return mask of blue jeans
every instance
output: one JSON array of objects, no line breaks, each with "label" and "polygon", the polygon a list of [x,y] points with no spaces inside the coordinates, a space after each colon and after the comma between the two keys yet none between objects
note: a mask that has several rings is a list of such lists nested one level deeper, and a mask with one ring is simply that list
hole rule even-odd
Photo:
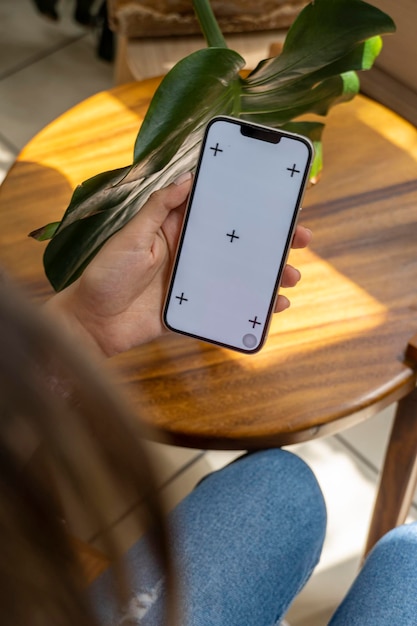
[{"label": "blue jeans", "polygon": [[362,569],[344,600],[330,621],[329,626],[415,626],[417,622],[417,523],[393,529],[379,541],[371,552]]},{"label": "blue jeans", "polygon": [[[307,465],[292,453],[278,449],[249,454],[205,478],[173,511],[168,520],[170,529],[179,589],[178,593],[181,612],[180,626],[272,626],[279,623],[292,601],[307,581],[319,559],[325,534],[326,516],[324,501],[316,479]],[[131,601],[125,613],[121,614],[115,606],[111,572],[107,572],[92,586],[91,596],[102,626],[128,625],[161,626],[163,622],[164,579],[155,564],[145,537],[132,547],[127,556],[132,573]]]}]

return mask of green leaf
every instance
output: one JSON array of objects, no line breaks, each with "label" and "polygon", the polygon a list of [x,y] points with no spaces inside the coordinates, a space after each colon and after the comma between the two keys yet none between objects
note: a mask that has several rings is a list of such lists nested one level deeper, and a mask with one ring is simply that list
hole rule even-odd
[{"label": "green leaf", "polygon": [[30,232],[28,236],[33,238],[39,241],[45,241],[51,239],[55,234],[61,222],[52,222],[31,232]]},{"label": "green leaf", "polygon": [[134,162],[137,166],[135,175],[141,177],[162,169],[175,154],[185,139],[195,128],[200,126],[218,110],[227,110],[233,113],[236,97],[239,92],[239,72],[245,64],[244,60],[236,51],[220,48],[207,48],[196,52],[181,60],[166,76],[155,93],[136,140],[134,151]]},{"label": "green leaf", "polygon": [[250,119],[263,124],[274,126],[282,125],[289,121],[306,113],[315,113],[322,116],[326,115],[331,107],[338,103],[350,100],[359,91],[359,81],[356,72],[349,72],[344,74],[332,77],[322,82],[310,89],[304,89],[299,87],[280,91],[276,97],[271,97],[271,93],[263,92],[246,97],[242,96],[242,109],[241,116],[246,119]]},{"label": "green leaf", "polygon": [[58,291],[64,288],[69,281],[67,277],[71,277],[71,282],[79,276],[104,243],[104,238],[100,241],[98,234],[103,231],[100,214],[87,216],[84,220],[73,222],[67,226],[49,242],[44,254],[44,263],[46,275],[54,289]]},{"label": "green leaf", "polygon": [[245,62],[235,51],[211,48],[196,52],[178,63],[162,82],[153,99],[136,140],[134,165],[113,171],[105,172],[89,179],[76,189],[60,225],[44,253],[44,265],[46,274],[55,290],[60,290],[75,280],[109,237],[115,233],[133,217],[156,188],[169,184],[180,174],[193,168],[197,158],[199,145],[207,122],[217,113],[234,113],[240,80],[239,71]]},{"label": "green leaf", "polygon": [[319,176],[323,166],[322,135],[324,128],[324,124],[320,122],[300,121],[290,122],[282,126],[283,129],[294,133],[303,135],[309,138],[313,144],[314,150],[314,157],[310,172],[310,179],[312,182],[316,182]]},{"label": "green leaf", "polygon": [[266,62],[252,73],[251,80],[253,84],[268,81],[273,77],[284,76],[287,82],[297,80],[302,76],[338,61],[345,56],[360,43],[374,36],[395,31],[395,24],[391,18],[374,6],[358,0],[316,0],[306,6],[301,12],[290,29],[285,40],[283,50],[280,56]]},{"label": "green leaf", "polygon": [[193,1],[209,46],[183,59],[167,74],[154,96],[135,142],[133,163],[121,169],[100,174],[86,181],[76,189],[59,227],[48,225],[36,238],[54,234],[44,254],[45,271],[55,289],[61,289],[76,279],[108,238],[124,225],[143,205],[153,191],[168,184],[180,174],[194,168],[205,126],[214,115],[223,114],[246,118],[277,127],[292,128],[312,138],[316,151],[311,177],[318,177],[322,166],[322,151],[321,138],[324,125],[322,120],[307,123],[298,118],[307,113],[323,118],[334,105],[352,99],[359,89],[358,71],[371,68],[381,48],[381,34],[393,32],[395,27],[390,17],[375,7],[359,0],[314,0],[301,12],[288,33],[282,53],[279,57],[261,62],[244,80],[239,74],[245,62],[238,53],[226,47],[207,0]]}]

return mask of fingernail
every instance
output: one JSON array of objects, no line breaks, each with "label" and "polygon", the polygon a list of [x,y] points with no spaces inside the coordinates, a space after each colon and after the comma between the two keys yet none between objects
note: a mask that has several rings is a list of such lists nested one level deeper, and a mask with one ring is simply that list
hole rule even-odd
[{"label": "fingernail", "polygon": [[185,172],[178,176],[172,183],[178,186],[179,186],[190,180],[192,177],[192,176],[191,172]]}]

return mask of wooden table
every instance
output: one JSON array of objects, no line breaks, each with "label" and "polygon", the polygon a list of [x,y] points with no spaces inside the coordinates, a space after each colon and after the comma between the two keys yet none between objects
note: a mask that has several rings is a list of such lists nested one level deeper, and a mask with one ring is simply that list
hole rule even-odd
[{"label": "wooden table", "polygon": [[[408,340],[417,330],[417,131],[390,111],[360,96],[351,103],[338,106],[330,115],[324,137],[325,166],[321,182],[306,193],[302,222],[313,230],[314,238],[309,250],[293,251],[289,260],[302,269],[303,281],[291,294],[292,309],[275,317],[266,347],[256,356],[247,356],[173,335],[110,360],[109,366],[120,376],[139,417],[154,426],[156,436],[182,446],[224,449],[250,449],[291,444],[338,432],[371,416],[393,402],[408,396],[401,404],[390,446],[396,474],[390,470],[378,494],[382,498],[370,532],[369,545],[385,530],[401,520],[411,497],[405,493],[413,475],[417,447],[416,404],[416,371],[403,359]],[[96,173],[129,164],[136,134],[158,80],[150,80],[105,91],[79,104],[39,133],[23,150],[0,190],[0,262],[25,284],[34,298],[42,300],[52,292],[43,273],[42,256],[44,245],[27,238],[28,231],[61,217],[75,185]],[[390,456],[385,467],[392,468]]]}]

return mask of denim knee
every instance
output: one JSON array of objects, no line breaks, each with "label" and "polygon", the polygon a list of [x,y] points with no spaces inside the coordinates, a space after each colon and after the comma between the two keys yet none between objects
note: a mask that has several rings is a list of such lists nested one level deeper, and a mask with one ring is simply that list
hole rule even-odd
[{"label": "denim knee", "polygon": [[344,600],[329,623],[332,626],[375,626],[390,626],[394,625],[409,626],[415,626],[417,611],[417,523],[396,528],[385,535],[375,546],[369,555],[363,567]]},{"label": "denim knee", "polygon": [[[314,534],[321,547],[326,530],[327,516],[325,502],[320,486],[311,468],[300,457],[289,451],[276,448],[251,453],[239,458],[236,462],[236,469],[239,473],[239,479],[242,486],[252,484],[254,488],[250,496],[259,502],[266,498],[272,507],[275,500],[277,509],[282,513],[283,501],[286,509],[287,520],[296,520],[300,527],[300,541],[305,535],[309,542]],[[303,534],[302,527],[305,529]]]},{"label": "denim knee", "polygon": [[289,497],[296,496],[300,506],[317,509],[317,516],[326,522],[326,511],[322,492],[314,473],[305,461],[292,452],[278,448],[265,450],[249,453],[237,460],[242,474],[246,473],[250,476],[256,475],[259,485],[273,492],[278,488],[281,497],[283,492],[287,492]]},{"label": "denim knee", "polygon": [[[371,552],[368,558],[370,565],[374,561],[378,562],[379,571],[386,571],[388,576],[394,572],[410,570],[414,571],[417,570],[417,523],[411,523],[393,529],[380,539]],[[417,578],[417,575],[412,577]]]},{"label": "denim knee", "polygon": [[326,528],[326,511],[321,490],[311,469],[297,456],[281,449],[271,449],[247,454],[220,470],[209,475],[177,508],[172,518],[175,541],[177,570],[182,572],[183,596],[187,614],[194,617],[187,624],[246,625],[279,623],[294,598],[309,578],[320,557]]}]

